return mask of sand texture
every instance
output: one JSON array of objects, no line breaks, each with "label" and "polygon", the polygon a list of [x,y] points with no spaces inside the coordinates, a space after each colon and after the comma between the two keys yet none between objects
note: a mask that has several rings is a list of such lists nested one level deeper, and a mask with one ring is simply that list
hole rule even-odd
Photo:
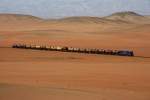
[{"label": "sand texture", "polygon": [[[132,12],[127,12],[123,13],[117,13],[110,16],[105,17],[101,18],[95,17],[73,17],[55,20],[45,20],[33,16],[25,15],[21,15],[1,14],[0,17],[0,100],[150,100],[150,21],[149,16],[142,16]],[[18,49],[11,48],[11,45],[15,43],[20,43],[42,45],[47,45],[64,46],[86,48],[118,49],[121,50],[133,50],[135,54],[135,57],[127,57],[103,55],[89,54],[69,53],[65,52],[47,51],[30,50]]]}]

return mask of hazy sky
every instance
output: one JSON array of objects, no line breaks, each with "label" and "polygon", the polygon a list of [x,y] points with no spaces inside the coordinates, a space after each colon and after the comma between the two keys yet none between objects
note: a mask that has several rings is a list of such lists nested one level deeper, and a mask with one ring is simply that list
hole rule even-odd
[{"label": "hazy sky", "polygon": [[146,15],[150,15],[150,0],[0,0],[0,13],[14,13],[25,14],[29,14],[41,17],[47,18],[51,18],[69,16],[103,16],[108,15],[115,12],[122,11],[134,11],[138,13]]}]

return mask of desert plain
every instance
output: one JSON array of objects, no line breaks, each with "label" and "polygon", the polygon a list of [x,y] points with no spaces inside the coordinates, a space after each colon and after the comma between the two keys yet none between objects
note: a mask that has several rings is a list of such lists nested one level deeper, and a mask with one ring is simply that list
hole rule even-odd
[{"label": "desert plain", "polygon": [[[150,100],[150,17],[137,14],[133,12],[122,12],[120,13],[116,13],[109,16],[100,18],[98,17],[89,17],[85,16],[81,17],[73,17],[58,19],[48,19],[46,20],[28,15],[6,14],[0,14],[0,100],[70,100]],[[15,43],[45,45],[64,46],[86,48],[94,48],[120,50],[134,50],[135,57],[114,56],[108,55],[85,54],[51,51],[29,50],[10,48]]]}]

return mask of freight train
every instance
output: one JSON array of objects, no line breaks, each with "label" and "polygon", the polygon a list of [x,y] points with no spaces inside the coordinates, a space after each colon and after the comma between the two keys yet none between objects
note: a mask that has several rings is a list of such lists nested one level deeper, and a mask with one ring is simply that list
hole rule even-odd
[{"label": "freight train", "polygon": [[14,44],[13,43],[12,48],[18,48],[27,49],[42,50],[56,51],[67,52],[74,52],[81,53],[94,54],[98,54],[111,55],[126,56],[134,56],[134,52],[129,50],[110,50],[106,49],[108,50],[104,49],[89,49],[77,48],[69,47],[65,46],[67,47],[55,46],[45,46],[33,45],[19,44]]}]

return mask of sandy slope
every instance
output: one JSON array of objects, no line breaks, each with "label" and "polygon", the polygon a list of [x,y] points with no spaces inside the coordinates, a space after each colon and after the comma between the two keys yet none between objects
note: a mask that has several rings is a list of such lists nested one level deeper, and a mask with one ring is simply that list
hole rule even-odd
[{"label": "sandy slope", "polygon": [[[90,17],[76,17],[68,18],[57,20],[46,20],[40,19],[32,16],[24,15],[26,16],[16,15],[4,15],[8,17],[0,16],[0,86],[0,100],[44,100],[50,100],[48,99],[57,100],[77,100],[75,99],[84,100],[150,100],[150,76],[149,72],[150,60],[150,23],[145,23],[146,19],[139,15],[129,12],[131,13],[115,14],[115,16],[122,18],[116,21],[116,17],[111,16],[111,19],[104,18]],[[52,45],[69,46],[85,48],[95,48],[118,49],[127,49],[134,50],[136,56],[141,56],[139,57],[120,57],[114,56],[94,55],[90,55],[71,53],[50,52],[46,51],[22,50],[2,47],[10,47],[14,43],[38,44],[43,45]],[[132,23],[136,20],[143,21],[142,23]],[[126,20],[121,16],[125,16]],[[132,21],[133,18],[137,18]]]},{"label": "sandy slope", "polygon": [[146,16],[146,17],[150,19],[150,16]]},{"label": "sandy slope", "polygon": [[[64,53],[38,51],[26,50],[11,49],[7,48],[1,48],[0,51],[1,58],[0,59],[0,84],[0,96],[1,100],[10,100],[8,99],[17,100],[21,99],[26,100],[26,99],[31,100],[40,100],[43,98],[46,100],[50,99],[55,100],[60,100],[58,99],[67,100],[73,99],[74,100],[78,99],[83,100],[83,99],[90,100],[124,100],[128,99],[129,100],[148,100],[150,99],[149,95],[150,91],[150,76],[149,72],[150,60],[149,58],[131,57],[119,57],[111,56],[91,55]],[[7,55],[8,51],[11,55]]]},{"label": "sandy slope", "polygon": [[114,14],[113,14],[109,16],[105,17],[107,19],[119,21],[123,21],[131,23],[142,24],[149,24],[150,22],[149,18],[147,16],[143,16],[133,12],[119,12]]},{"label": "sandy slope", "polygon": [[[10,46],[14,43],[38,44],[49,45],[74,46],[72,47],[95,48],[118,49],[129,49],[134,50],[137,56],[145,56],[149,57],[150,56],[150,52],[148,52],[150,49],[150,40],[149,42],[150,33],[149,35],[150,29],[150,25],[123,25],[120,26],[120,24],[115,25],[107,24],[97,24],[93,23],[88,24],[72,23],[73,24],[65,23],[53,23],[49,24],[45,24],[42,26],[36,26],[29,28],[28,27],[26,32],[26,28],[22,27],[24,31],[20,31],[21,30],[16,28],[16,30],[20,30],[18,31],[12,32],[5,31],[1,32],[0,43],[1,46]],[[36,27],[41,27],[39,28],[34,28]]]}]

